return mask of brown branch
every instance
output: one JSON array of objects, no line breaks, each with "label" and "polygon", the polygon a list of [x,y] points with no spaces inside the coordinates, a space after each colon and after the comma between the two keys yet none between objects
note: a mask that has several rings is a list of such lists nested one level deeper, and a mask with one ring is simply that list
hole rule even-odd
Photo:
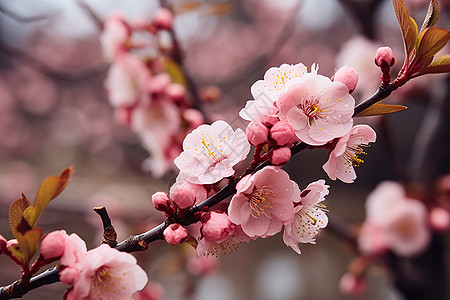
[{"label": "brown branch", "polygon": [[115,247],[117,244],[117,234],[111,222],[111,220],[109,216],[105,207],[95,207],[93,210],[100,216],[102,221],[104,230],[103,235],[103,239],[102,243],[109,245],[111,247]]}]

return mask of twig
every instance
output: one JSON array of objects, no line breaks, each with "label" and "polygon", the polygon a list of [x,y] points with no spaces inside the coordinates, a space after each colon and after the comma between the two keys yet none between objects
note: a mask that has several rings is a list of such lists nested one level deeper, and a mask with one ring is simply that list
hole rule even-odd
[{"label": "twig", "polygon": [[102,243],[107,244],[111,247],[115,247],[117,244],[117,234],[111,222],[111,220],[109,216],[105,207],[95,207],[93,210],[98,214],[100,215],[103,225],[104,230]]}]

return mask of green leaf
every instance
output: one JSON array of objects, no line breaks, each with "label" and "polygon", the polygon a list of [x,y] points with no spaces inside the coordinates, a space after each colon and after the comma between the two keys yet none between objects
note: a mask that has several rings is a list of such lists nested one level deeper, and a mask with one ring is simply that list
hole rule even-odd
[{"label": "green leaf", "polygon": [[186,86],[187,85],[185,76],[180,66],[174,61],[168,58],[167,58],[165,59],[164,59],[163,63],[165,70],[170,76],[172,80],[172,82],[178,83],[184,86]]},{"label": "green leaf", "polygon": [[427,28],[434,27],[438,22],[440,15],[440,8],[439,3],[435,0],[431,0],[429,5],[428,10],[420,31],[422,31],[426,29]]},{"label": "green leaf", "polygon": [[[32,204],[26,197],[26,196],[22,194],[22,197],[14,201],[11,205],[9,209],[9,221],[11,229],[12,232],[15,238],[18,239],[19,229],[18,230],[19,224],[23,223],[23,213],[26,209],[27,208],[31,206]],[[23,231],[23,229],[20,230]]]},{"label": "green leaf", "polygon": [[355,114],[356,117],[367,116],[371,116],[388,114],[404,110],[408,107],[402,105],[388,104],[382,104],[381,102],[377,102],[356,115]]},{"label": "green leaf", "polygon": [[66,187],[74,170],[73,166],[66,169],[58,176],[53,176],[47,177],[41,185],[37,193],[34,204],[25,209],[23,215],[25,219],[32,228],[36,225],[37,221],[50,201],[57,197]]},{"label": "green leaf", "polygon": [[418,28],[415,20],[411,18],[402,0],[392,0],[393,5],[400,27],[404,41],[406,53],[409,59],[414,50],[416,46],[416,40],[418,33]]}]

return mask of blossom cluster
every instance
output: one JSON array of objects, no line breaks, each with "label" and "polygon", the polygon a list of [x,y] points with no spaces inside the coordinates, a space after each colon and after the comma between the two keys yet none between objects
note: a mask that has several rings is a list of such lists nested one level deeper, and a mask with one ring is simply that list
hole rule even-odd
[{"label": "blossom cluster", "polygon": [[201,112],[194,108],[186,89],[186,79],[178,63],[169,54],[175,46],[167,43],[165,38],[173,28],[173,15],[167,8],[160,8],[149,23],[135,23],[127,22],[121,15],[115,14],[108,16],[104,22],[104,29],[100,38],[105,57],[112,62],[105,83],[109,101],[114,108],[116,117],[119,123],[130,128],[140,139],[142,143],[152,156],[143,162],[143,167],[149,171],[156,177],[162,176],[169,170],[175,168],[173,161],[181,152],[181,143],[186,134],[204,122],[204,118]]}]

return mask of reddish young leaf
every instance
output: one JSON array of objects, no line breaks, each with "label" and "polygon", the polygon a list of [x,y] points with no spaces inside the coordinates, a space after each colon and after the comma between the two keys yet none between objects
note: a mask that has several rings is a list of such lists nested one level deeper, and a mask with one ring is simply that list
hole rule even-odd
[{"label": "reddish young leaf", "polygon": [[17,238],[22,256],[22,257],[16,255],[18,251],[14,249],[13,253],[23,262],[25,267],[29,268],[29,263],[33,257],[39,245],[40,240],[42,236],[42,232],[41,228],[37,227],[27,231],[25,234],[18,233]]},{"label": "reddish young leaf", "polygon": [[429,5],[428,10],[420,31],[422,31],[426,29],[427,28],[433,27],[437,25],[440,15],[440,8],[439,3],[435,0],[431,0]]},{"label": "reddish young leaf", "polygon": [[408,59],[416,46],[416,40],[418,33],[418,28],[416,22],[410,16],[402,0],[393,0],[392,2],[402,33],[404,41],[406,52]]},{"label": "reddish young leaf", "polygon": [[31,206],[32,204],[26,197],[26,196],[22,194],[22,197],[14,201],[11,205],[9,209],[9,221],[12,232],[15,238],[18,240],[18,229],[19,223],[20,225],[23,220],[23,213],[26,209],[27,208]]},{"label": "reddish young leaf", "polygon": [[354,116],[357,116],[355,117],[380,115],[392,113],[404,110],[408,107],[402,105],[388,104],[383,104],[379,102],[377,102],[356,115]]}]

